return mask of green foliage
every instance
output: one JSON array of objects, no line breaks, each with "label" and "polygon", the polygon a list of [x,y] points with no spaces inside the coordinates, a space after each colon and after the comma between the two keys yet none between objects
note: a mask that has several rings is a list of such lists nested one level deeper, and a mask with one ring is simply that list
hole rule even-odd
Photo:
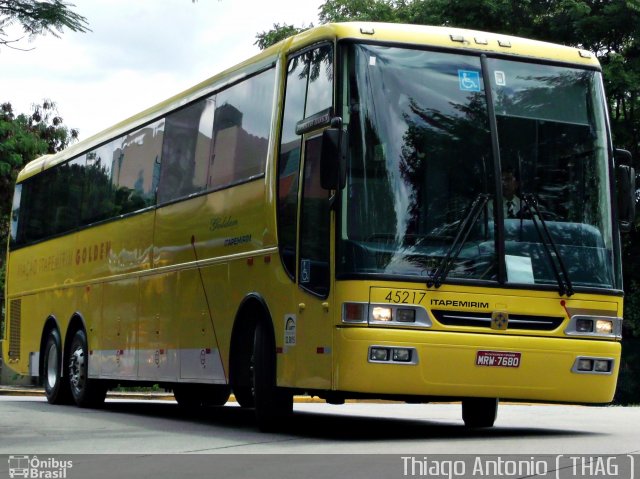
[{"label": "green foliage", "polygon": [[292,25],[275,23],[271,30],[261,32],[256,35],[256,40],[253,45],[257,45],[262,51],[270,46],[275,44],[284,39],[301,32],[314,26],[310,23],[309,27],[296,27]]},{"label": "green foliage", "polygon": [[319,18],[322,23],[353,21],[355,20],[362,21],[386,22],[395,23],[412,23],[407,15],[412,3],[406,0],[395,1],[391,0],[327,0],[319,9]]},{"label": "green foliage", "polygon": [[20,114],[16,116],[10,103],[0,104],[0,246],[2,252],[0,256],[0,298],[4,298],[4,254],[7,242],[9,218],[15,181],[18,173],[28,162],[44,154],[51,154],[62,150],[78,138],[78,130],[70,129],[63,124],[63,119],[59,116],[55,103],[49,100],[45,100],[40,104],[34,105],[31,114]]},{"label": "green foliage", "polygon": [[615,404],[628,405],[632,404],[636,405],[640,404],[640,338],[628,338],[623,341],[622,355],[620,369],[620,373],[617,390],[614,400]]},{"label": "green foliage", "polygon": [[13,39],[8,39],[5,30],[13,25],[20,25],[24,33],[29,39],[49,33],[57,37],[66,29],[76,32],[85,32],[89,31],[86,18],[70,10],[74,5],[61,0],[40,1],[36,0],[0,0],[0,45],[10,46],[24,37]]}]

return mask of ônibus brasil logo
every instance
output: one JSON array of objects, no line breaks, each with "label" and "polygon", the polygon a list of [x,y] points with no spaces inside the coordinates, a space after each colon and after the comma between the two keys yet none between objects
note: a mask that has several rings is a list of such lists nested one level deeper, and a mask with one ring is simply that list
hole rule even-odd
[{"label": "\u00f4nibus brasil logo", "polygon": [[73,467],[72,461],[68,460],[61,460],[53,458],[40,459],[36,456],[31,457],[26,455],[10,455],[8,460],[9,468],[9,475],[10,479],[17,478],[50,479],[63,479],[67,478],[67,470]]}]

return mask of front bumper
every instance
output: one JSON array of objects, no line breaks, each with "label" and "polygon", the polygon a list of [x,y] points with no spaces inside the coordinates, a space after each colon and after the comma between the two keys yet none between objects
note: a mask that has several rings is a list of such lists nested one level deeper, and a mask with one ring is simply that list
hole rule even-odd
[{"label": "front bumper", "polygon": [[[403,395],[454,397],[497,397],[501,399],[581,403],[609,403],[614,397],[620,361],[621,345],[615,341],[487,334],[479,334],[358,327],[338,327],[335,332],[336,361],[334,387],[339,391],[385,396],[390,395]],[[415,364],[379,363],[369,361],[370,346],[381,346],[414,348],[417,353]],[[477,351],[492,351],[520,353],[519,367],[476,366]],[[614,365],[610,374],[590,374],[572,372],[577,357],[611,358]]]}]

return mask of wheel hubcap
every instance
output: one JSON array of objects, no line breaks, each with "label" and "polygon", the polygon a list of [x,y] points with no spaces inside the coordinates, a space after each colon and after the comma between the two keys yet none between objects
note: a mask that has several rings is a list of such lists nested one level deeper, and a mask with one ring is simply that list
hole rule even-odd
[{"label": "wheel hubcap", "polygon": [[54,388],[58,380],[59,373],[58,368],[58,354],[57,345],[53,344],[49,349],[47,360],[47,383],[50,389]]},{"label": "wheel hubcap", "polygon": [[79,347],[73,351],[70,357],[69,368],[69,375],[70,383],[76,391],[80,391],[84,386],[86,377],[85,372],[85,359],[84,352],[81,347]]}]

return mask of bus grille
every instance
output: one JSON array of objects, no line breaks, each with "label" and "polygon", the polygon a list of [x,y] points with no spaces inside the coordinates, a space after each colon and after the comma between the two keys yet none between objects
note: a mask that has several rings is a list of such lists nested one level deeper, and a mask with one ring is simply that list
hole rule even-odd
[{"label": "bus grille", "polygon": [[[486,313],[479,313],[456,311],[431,310],[438,323],[448,326],[459,326],[485,328],[491,329],[491,315]],[[560,326],[565,319],[562,317],[551,317],[509,314],[508,325],[508,330],[526,330],[549,331],[553,330]]]},{"label": "bus grille", "polygon": [[8,354],[11,359],[20,359],[20,348],[21,326],[21,299],[20,299],[10,301],[11,312],[10,310],[9,337],[9,349]]}]

